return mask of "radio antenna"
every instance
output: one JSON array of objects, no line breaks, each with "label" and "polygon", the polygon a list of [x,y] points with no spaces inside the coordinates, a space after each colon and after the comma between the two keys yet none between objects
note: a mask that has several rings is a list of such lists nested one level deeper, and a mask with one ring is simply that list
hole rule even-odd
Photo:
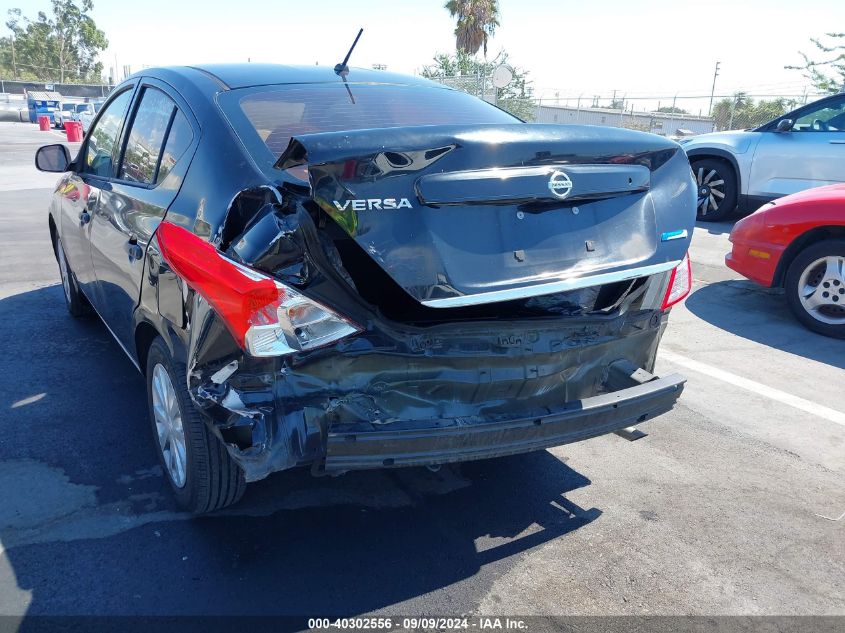
[{"label": "radio antenna", "polygon": [[334,67],[334,72],[340,75],[350,72],[347,64],[355,47],[357,44],[360,37],[363,32],[363,28],[360,28],[358,33],[353,43],[345,57],[343,61]]}]

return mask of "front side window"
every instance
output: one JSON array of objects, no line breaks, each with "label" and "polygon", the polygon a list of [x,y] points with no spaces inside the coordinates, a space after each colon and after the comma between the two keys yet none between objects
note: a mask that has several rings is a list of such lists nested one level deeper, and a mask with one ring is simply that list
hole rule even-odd
[{"label": "front side window", "polygon": [[173,101],[161,91],[150,87],[145,87],[130,128],[118,177],[123,180],[147,184],[154,183],[160,154],[172,118],[176,107]]},{"label": "front side window", "polygon": [[845,97],[839,99],[827,102],[804,113],[795,120],[792,131],[799,132],[841,132],[845,131]]},{"label": "front side window", "polygon": [[108,106],[88,136],[83,169],[84,173],[109,178],[115,176],[115,162],[117,158],[116,145],[132,96],[132,90],[130,89],[120,94]]}]

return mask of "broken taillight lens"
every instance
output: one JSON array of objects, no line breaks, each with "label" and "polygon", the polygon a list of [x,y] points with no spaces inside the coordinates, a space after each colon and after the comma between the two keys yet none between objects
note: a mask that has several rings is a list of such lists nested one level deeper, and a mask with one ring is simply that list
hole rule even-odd
[{"label": "broken taillight lens", "polygon": [[275,356],[313,349],[333,342],[360,331],[358,326],[295,290],[261,273],[225,257],[213,245],[185,229],[169,222],[162,222],[157,229],[158,242],[163,258],[174,272],[213,307],[229,329],[239,346],[253,356],[262,357]]},{"label": "broken taillight lens", "polygon": [[690,293],[692,281],[691,272],[691,266],[688,254],[686,254],[679,265],[672,270],[668,287],[661,306],[661,310],[665,310],[679,302],[685,298]]}]

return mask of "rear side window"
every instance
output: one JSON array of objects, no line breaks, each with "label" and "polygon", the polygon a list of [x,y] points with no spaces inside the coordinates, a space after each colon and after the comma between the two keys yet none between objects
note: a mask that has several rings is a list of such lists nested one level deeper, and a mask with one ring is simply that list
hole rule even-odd
[{"label": "rear side window", "polygon": [[193,133],[190,124],[182,112],[176,109],[175,116],[172,123],[164,149],[161,156],[159,171],[156,182],[161,182],[175,165],[184,153],[191,143],[193,139]]},{"label": "rear side window", "polygon": [[146,87],[132,122],[125,148],[118,178],[139,183],[150,184],[154,182],[161,152],[165,138],[176,108],[172,100],[156,88]]},{"label": "rear side window", "polygon": [[[283,152],[292,136],[309,133],[409,126],[450,124],[517,123],[517,119],[486,102],[461,92],[433,87],[343,83],[261,87],[231,91],[237,95],[221,97],[221,104],[249,150],[271,155],[264,158],[272,161]],[[264,147],[252,142],[256,134]],[[244,120],[248,127],[238,124]]]},{"label": "rear side window", "polygon": [[111,102],[89,134],[86,147],[84,172],[94,175],[109,178],[114,176],[115,161],[117,157],[116,144],[132,95],[132,90],[127,90],[119,95]]}]

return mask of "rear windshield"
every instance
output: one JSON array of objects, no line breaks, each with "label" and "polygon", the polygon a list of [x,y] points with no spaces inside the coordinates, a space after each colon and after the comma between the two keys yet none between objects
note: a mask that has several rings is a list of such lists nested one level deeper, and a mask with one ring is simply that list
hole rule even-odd
[{"label": "rear windshield", "polygon": [[292,136],[310,133],[424,125],[515,123],[517,119],[492,105],[462,92],[434,87],[334,83],[302,85],[265,86],[236,90],[221,94],[218,101],[247,148],[263,167],[270,167],[286,148]]}]

